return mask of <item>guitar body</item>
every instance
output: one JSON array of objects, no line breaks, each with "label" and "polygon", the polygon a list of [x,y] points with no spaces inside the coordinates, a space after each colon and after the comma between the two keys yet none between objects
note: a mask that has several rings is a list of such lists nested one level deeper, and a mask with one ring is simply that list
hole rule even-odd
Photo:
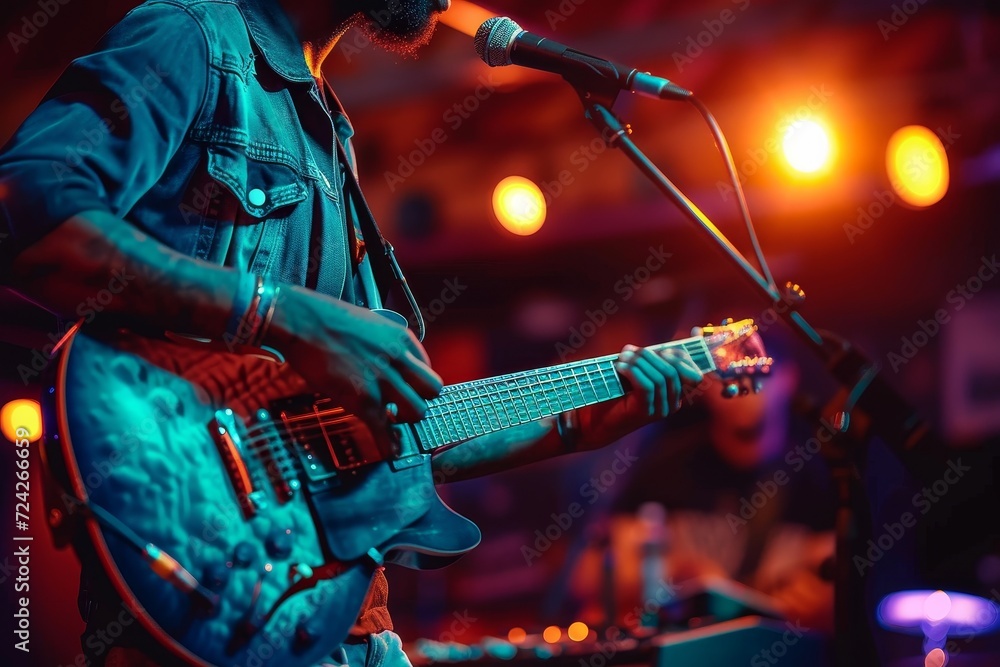
[{"label": "guitar body", "polygon": [[[291,368],[259,349],[240,354],[217,344],[75,328],[61,343],[57,377],[44,410],[46,439],[42,451],[47,472],[46,499],[57,544],[72,541],[84,562],[98,561],[120,595],[153,638],[191,665],[225,667],[265,663],[287,667],[310,667],[328,656],[346,637],[364,601],[375,570],[387,561],[415,568],[442,567],[480,542],[478,527],[450,510],[437,496],[431,472],[431,452],[507,428],[620,397],[626,392],[614,368],[617,354],[446,386],[418,423],[392,426],[378,437],[330,397],[317,396]],[[731,395],[749,390],[751,376],[771,367],[751,320],[703,328],[699,335],[648,349],[683,348],[700,369],[732,380]]]},{"label": "guitar body", "polygon": [[[383,558],[415,567],[441,566],[479,543],[478,528],[446,507],[434,491],[429,455],[417,452],[406,427],[396,435],[411,446],[412,454],[397,461],[385,460],[337,471],[323,445],[331,436],[372,440],[357,420],[342,414],[340,430],[314,429],[297,437],[293,448],[276,434],[288,425],[274,418],[275,404],[293,397],[320,414],[303,380],[285,365],[265,356],[236,354],[203,344],[183,344],[120,332],[98,336],[78,331],[64,342],[47,419],[52,424],[43,453],[66,517],[82,518],[87,539],[75,541],[92,549],[119,593],[153,637],[183,659],[198,665],[244,665],[253,659],[289,667],[313,666],[340,644],[357,617],[373,575]],[[156,545],[216,596],[209,606],[156,573],[135,545],[135,541]],[[135,537],[131,540],[84,508],[86,504],[97,506]],[[220,427],[233,437],[220,439]]]}]

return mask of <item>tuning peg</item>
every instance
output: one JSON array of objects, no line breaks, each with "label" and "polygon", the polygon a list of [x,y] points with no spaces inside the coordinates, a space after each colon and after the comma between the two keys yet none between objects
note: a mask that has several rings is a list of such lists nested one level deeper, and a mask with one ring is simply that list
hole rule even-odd
[{"label": "tuning peg", "polygon": [[784,287],[784,292],[787,299],[793,303],[802,303],[805,299],[805,293],[803,288],[798,284],[788,280]]},{"label": "tuning peg", "polygon": [[736,382],[731,382],[724,385],[722,389],[721,394],[723,398],[733,398],[737,396],[740,392],[740,388]]}]

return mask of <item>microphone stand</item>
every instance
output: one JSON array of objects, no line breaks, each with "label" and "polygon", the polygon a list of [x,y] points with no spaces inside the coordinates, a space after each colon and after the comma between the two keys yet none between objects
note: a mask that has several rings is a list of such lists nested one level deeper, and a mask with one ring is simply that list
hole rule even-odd
[{"label": "microphone stand", "polygon": [[[851,566],[851,556],[863,539],[854,512],[861,494],[855,469],[863,470],[864,443],[873,435],[881,437],[909,470],[921,481],[937,479],[946,469],[948,452],[941,440],[879,373],[880,365],[867,358],[849,342],[829,332],[820,333],[810,325],[797,309],[804,301],[804,293],[796,283],[788,282],[783,290],[768,282],[703,212],[670,181],[630,139],[630,130],[610,111],[620,91],[614,84],[596,90],[591,82],[578,82],[566,77],[576,89],[586,110],[586,117],[611,146],[620,149],[639,169],[685,216],[708,236],[720,252],[737,267],[775,311],[825,364],[829,372],[847,390],[847,399],[833,420],[833,427],[839,430],[838,445],[847,448],[847,455],[834,457],[834,475],[838,493],[835,592],[836,665],[846,667],[877,658],[868,622],[872,616],[865,607],[860,577]],[[856,414],[867,426],[859,436],[846,437]]]}]

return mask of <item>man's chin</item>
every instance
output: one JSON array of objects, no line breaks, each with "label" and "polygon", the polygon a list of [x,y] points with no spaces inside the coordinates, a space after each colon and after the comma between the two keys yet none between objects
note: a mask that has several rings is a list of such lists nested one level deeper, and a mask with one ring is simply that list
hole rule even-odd
[{"label": "man's chin", "polygon": [[436,30],[438,22],[437,14],[433,14],[429,19],[426,25],[419,31],[402,34],[394,34],[383,30],[377,37],[373,37],[374,42],[385,49],[404,56],[415,57],[418,51],[429,44]]},{"label": "man's chin", "polygon": [[369,16],[363,25],[363,30],[374,43],[382,48],[401,55],[413,57],[423,47],[429,43],[437,27],[439,14],[450,6],[450,0],[426,0],[427,4],[422,8],[411,7],[406,14],[393,16],[391,21],[381,22],[373,19],[377,15]]}]

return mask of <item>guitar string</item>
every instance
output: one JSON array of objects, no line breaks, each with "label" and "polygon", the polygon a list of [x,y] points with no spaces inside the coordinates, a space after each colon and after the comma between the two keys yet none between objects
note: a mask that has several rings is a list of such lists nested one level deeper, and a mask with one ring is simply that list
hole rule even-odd
[{"label": "guitar string", "polygon": [[[434,400],[435,404],[430,409],[444,407],[453,408],[433,414],[429,414],[414,426],[436,419],[453,432],[459,427],[465,428],[465,424],[457,424],[449,420],[451,416],[470,412],[469,407],[461,404],[472,398],[489,399],[504,399],[501,393],[506,391],[508,400],[520,400],[528,409],[529,421],[534,421],[565,411],[560,410],[532,417],[526,398],[531,398],[537,407],[536,394],[545,397],[546,384],[553,385],[557,382],[569,381],[579,385],[582,379],[589,380],[598,372],[602,381],[606,385],[605,373],[608,369],[600,369],[600,363],[616,359],[618,355],[608,355],[603,357],[542,369],[492,378],[487,381],[478,381],[478,384],[465,384],[453,385],[449,392]],[[289,436],[315,430],[324,430],[328,426],[334,426],[342,422],[350,422],[354,428],[355,419],[351,414],[329,420],[322,420],[322,412],[303,414],[286,420],[270,420],[257,423],[246,431],[248,438],[242,443],[248,446],[270,439],[267,434],[256,435],[256,433],[270,427],[285,431]],[[510,385],[510,381],[564,370],[574,372],[573,376],[561,376],[547,380],[538,380],[525,385]],[[704,354],[708,349],[697,344],[704,339],[687,339],[651,347],[655,350],[673,346],[694,346],[699,354]],[[470,391],[485,390],[482,394],[472,397],[452,396],[457,392],[463,390]],[[522,390],[529,389],[529,394],[516,397],[511,394],[511,390]],[[504,407],[505,415],[512,426],[527,422],[514,422]],[[289,426],[294,422],[311,421],[305,426]],[[575,369],[585,368],[583,376],[575,375]],[[491,429],[468,437],[473,437],[494,431]],[[589,365],[597,366],[596,370],[586,370]],[[450,440],[441,444],[448,444],[458,440]],[[598,401],[610,400],[613,396]],[[571,386],[559,388],[571,389]]]},{"label": "guitar string", "polygon": [[[305,414],[288,420],[272,420],[256,423],[253,427],[246,429],[246,438],[241,440],[241,444],[250,446],[270,440],[271,436],[263,431],[270,428],[282,431],[287,435],[298,436],[312,432],[327,432],[327,427],[334,426],[343,423],[347,423],[349,428],[344,431],[355,428],[357,423],[357,417],[349,414],[325,421],[320,414]],[[469,408],[458,404],[468,401],[468,398],[456,397],[456,400],[447,401],[447,405],[456,407],[454,409],[425,416],[421,421],[412,425],[424,424],[431,420],[437,420],[444,426],[448,426],[450,430],[455,430],[458,425],[449,419],[451,416],[470,412]],[[555,388],[560,389],[564,388],[571,389],[572,385],[565,383],[573,379],[566,377],[533,383],[531,395],[538,394],[536,390],[540,389],[543,396],[545,390],[541,385],[559,382],[566,386]],[[531,417],[530,406],[528,413],[530,417],[527,421],[535,421],[579,406],[574,405],[570,407],[546,414],[540,414],[536,417]],[[497,399],[518,400],[515,396],[504,397],[500,395],[503,389],[492,392]],[[505,414],[513,426],[524,422],[515,422],[511,418],[509,413],[504,409]],[[308,423],[298,426],[291,424],[292,421],[307,421]],[[512,387],[514,389],[527,389],[528,385]],[[599,399],[598,403],[615,397],[609,395],[607,399]],[[519,398],[526,404],[527,395]],[[493,431],[491,430],[476,435],[480,435]],[[481,395],[476,398],[489,398]],[[584,405],[591,404],[585,400]],[[583,378],[577,376],[578,380]]]},{"label": "guitar string", "polygon": [[[531,398],[537,407],[536,395],[545,398],[546,384],[552,385],[556,383],[581,385],[580,380],[590,380],[595,373],[599,373],[601,381],[607,385],[604,375],[609,368],[600,369],[600,363],[618,359],[618,354],[535,370],[502,376],[473,384],[464,383],[452,386],[449,392],[432,401],[436,405],[428,406],[429,410],[441,407],[450,409],[428,415],[414,426],[436,419],[453,432],[459,427],[465,428],[465,424],[460,424],[448,419],[453,416],[470,412],[469,407],[461,404],[472,398],[488,398],[504,399],[501,393],[506,391],[508,400],[518,400],[527,407],[528,421],[535,421],[567,410],[560,410],[532,417],[526,398]],[[288,419],[262,421],[247,430],[247,438],[242,442],[248,447],[271,438],[266,433],[256,434],[270,427],[285,431],[286,435],[296,436],[306,432],[320,430],[348,421],[354,424],[353,415],[346,415],[330,420],[323,420],[323,412],[299,415]],[[655,351],[670,347],[687,347],[693,345],[699,354],[704,354],[708,349],[699,344],[703,339],[695,338],[672,342],[650,347]],[[532,376],[554,373],[568,369],[574,375],[531,382]],[[462,397],[453,394],[463,390],[484,392],[474,397]],[[529,384],[511,386],[510,382],[522,378],[529,379]],[[510,391],[529,389],[529,394],[515,397]],[[505,415],[513,427],[526,422],[522,421],[515,423],[504,408]],[[292,426],[293,422],[312,422],[303,426]],[[494,431],[492,429],[470,436],[475,437]],[[575,371],[582,368],[586,371],[581,375],[576,375]],[[601,402],[616,397],[610,396],[596,402]],[[592,371],[585,368],[592,365],[597,367]],[[565,386],[558,389],[572,389],[572,386]],[[583,406],[572,406],[568,410]]]},{"label": "guitar string", "polygon": [[[611,370],[615,380],[619,377],[612,368],[602,367],[601,363],[617,359],[617,354],[499,377],[473,384],[454,385],[448,396],[434,407],[452,407],[456,409],[436,413],[414,424],[414,428],[420,427],[424,438],[429,434],[437,441],[432,449],[507,428],[498,417],[487,415],[482,420],[468,404],[471,399],[502,399],[501,393],[506,392],[510,400],[520,401],[528,420],[515,422],[504,406],[504,415],[511,426],[538,420],[565,411],[557,393],[553,394],[560,410],[554,411],[545,385],[561,384],[560,391],[569,389],[571,406],[579,407],[616,398],[622,386],[613,390],[608,384],[607,371]],[[288,435],[294,440],[318,429],[328,441],[331,435],[326,427],[348,422],[353,429],[357,422],[349,415],[323,421],[321,411],[314,414],[300,415],[289,420],[272,420],[256,424],[247,434],[273,427],[279,436],[283,430],[285,437],[276,448],[269,434],[249,437],[241,443],[255,454],[253,465],[257,478],[262,468],[265,479],[271,480],[273,476],[261,453],[271,460],[282,480],[295,475],[305,464],[289,450]],[[672,347],[683,347],[694,356],[703,356],[711,362],[710,351],[703,339],[689,339],[655,346],[654,350]],[[478,423],[452,422],[448,418],[457,413],[474,415]],[[601,397],[593,381],[596,373],[608,396]],[[589,385],[596,401],[586,401],[583,381]],[[315,420],[318,416],[318,421],[302,426],[289,426],[291,421]],[[450,395],[458,391],[480,392],[473,396]],[[576,406],[572,391],[574,387],[583,404]],[[529,383],[521,385],[510,384],[524,377]],[[532,380],[546,374],[555,374],[554,378]],[[537,414],[533,416],[529,398]],[[573,375],[563,376],[562,371],[568,371]],[[541,408],[540,398],[545,402],[545,409]],[[522,415],[515,413],[515,418],[520,420]],[[515,398],[513,391],[520,392]]]}]

